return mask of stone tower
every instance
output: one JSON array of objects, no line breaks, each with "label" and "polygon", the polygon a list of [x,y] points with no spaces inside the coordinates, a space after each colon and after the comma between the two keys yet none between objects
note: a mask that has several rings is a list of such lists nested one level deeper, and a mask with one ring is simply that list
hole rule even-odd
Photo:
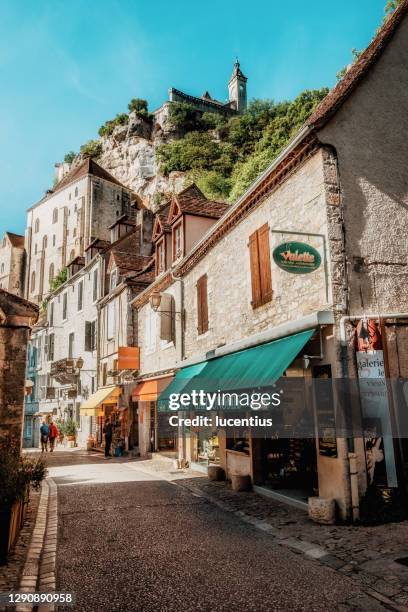
[{"label": "stone tower", "polygon": [[228,85],[229,93],[229,100],[234,106],[239,113],[243,113],[247,107],[247,93],[246,89],[247,77],[244,76],[240,68],[239,60],[236,60],[231,78]]}]

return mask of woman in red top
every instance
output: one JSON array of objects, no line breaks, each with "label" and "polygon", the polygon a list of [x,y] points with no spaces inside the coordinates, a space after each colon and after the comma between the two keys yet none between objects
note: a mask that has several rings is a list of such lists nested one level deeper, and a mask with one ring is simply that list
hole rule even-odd
[{"label": "woman in red top", "polygon": [[52,421],[49,426],[49,436],[50,448],[50,452],[53,452],[55,444],[55,440],[58,435],[58,430],[56,426]]}]

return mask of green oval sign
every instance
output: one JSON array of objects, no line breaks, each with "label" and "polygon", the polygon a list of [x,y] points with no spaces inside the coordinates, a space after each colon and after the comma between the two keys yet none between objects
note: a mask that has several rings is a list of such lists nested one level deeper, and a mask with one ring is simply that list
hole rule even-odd
[{"label": "green oval sign", "polygon": [[318,269],[321,263],[321,257],[318,251],[313,247],[305,243],[299,242],[287,242],[276,247],[273,252],[273,258],[276,264],[282,269],[288,272],[296,274],[303,274],[312,272]]}]

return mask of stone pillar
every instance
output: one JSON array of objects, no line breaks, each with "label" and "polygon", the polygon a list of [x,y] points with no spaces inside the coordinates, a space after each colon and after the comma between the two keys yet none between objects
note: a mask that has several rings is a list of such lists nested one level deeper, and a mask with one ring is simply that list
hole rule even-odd
[{"label": "stone pillar", "polygon": [[11,440],[20,445],[22,444],[22,433],[23,427],[26,361],[27,345],[32,327],[38,319],[38,307],[24,299],[0,289],[0,440]]}]

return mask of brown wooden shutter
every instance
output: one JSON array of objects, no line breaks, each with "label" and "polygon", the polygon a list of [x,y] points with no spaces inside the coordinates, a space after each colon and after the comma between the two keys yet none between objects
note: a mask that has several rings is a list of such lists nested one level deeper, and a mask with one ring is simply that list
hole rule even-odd
[{"label": "brown wooden shutter", "polygon": [[208,331],[208,305],[207,282],[207,276],[206,274],[198,279],[197,284],[197,326],[198,334],[202,334]]},{"label": "brown wooden shutter", "polygon": [[169,342],[174,339],[174,322],[175,316],[174,299],[172,295],[164,293],[162,297],[159,309],[160,317],[160,339]]},{"label": "brown wooden shutter", "polygon": [[91,351],[93,347],[92,346],[92,341],[91,337],[92,331],[92,323],[86,320],[85,325],[85,351]]},{"label": "brown wooden shutter", "polygon": [[250,235],[249,240],[250,261],[251,271],[252,295],[252,303],[253,309],[268,302],[272,299],[272,289],[271,266],[269,244],[269,227],[266,223],[257,231]]},{"label": "brown wooden shutter", "polygon": [[258,245],[259,253],[260,275],[260,279],[262,302],[264,304],[268,302],[272,299],[272,288],[271,267],[269,241],[269,227],[267,223],[258,230]]},{"label": "brown wooden shutter", "polygon": [[257,231],[250,235],[249,240],[250,265],[251,269],[252,298],[252,305],[254,308],[258,307],[261,303],[261,290],[260,271],[259,260],[258,237],[258,233]]}]

